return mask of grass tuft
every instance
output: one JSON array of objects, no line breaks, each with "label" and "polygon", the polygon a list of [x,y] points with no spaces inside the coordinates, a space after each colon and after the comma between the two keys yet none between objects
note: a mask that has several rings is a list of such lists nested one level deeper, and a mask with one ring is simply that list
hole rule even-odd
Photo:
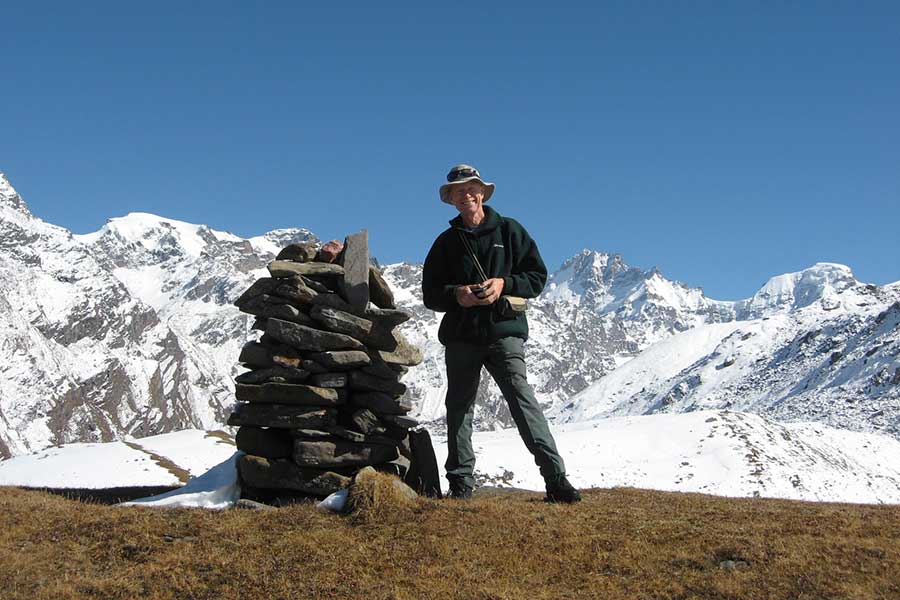
[{"label": "grass tuft", "polygon": [[355,523],[391,523],[410,518],[413,509],[417,504],[417,498],[410,488],[395,476],[379,472],[371,468],[364,468],[355,476],[348,495],[346,511]]}]

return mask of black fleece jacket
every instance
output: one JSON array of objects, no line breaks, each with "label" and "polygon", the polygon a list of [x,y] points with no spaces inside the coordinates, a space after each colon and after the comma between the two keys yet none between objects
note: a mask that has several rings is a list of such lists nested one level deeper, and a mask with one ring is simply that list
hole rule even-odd
[{"label": "black fleece jacket", "polygon": [[504,288],[502,294],[533,298],[542,291],[547,279],[547,270],[535,243],[523,226],[513,219],[503,217],[490,207],[484,206],[485,218],[481,226],[473,233],[466,231],[460,216],[450,221],[450,227],[437,237],[425,260],[422,282],[424,305],[434,311],[445,312],[439,331],[439,339],[443,345],[457,341],[486,344],[508,335],[528,339],[528,327],[526,315],[505,319],[497,315],[494,305],[463,308],[456,302],[455,291],[456,286],[483,283],[474,262],[460,239],[460,233],[467,238],[469,246],[475,253],[488,278],[504,278]]}]

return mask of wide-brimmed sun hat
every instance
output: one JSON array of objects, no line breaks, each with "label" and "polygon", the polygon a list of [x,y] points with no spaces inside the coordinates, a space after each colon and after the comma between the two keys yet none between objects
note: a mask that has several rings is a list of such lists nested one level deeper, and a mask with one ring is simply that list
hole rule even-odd
[{"label": "wide-brimmed sun hat", "polygon": [[485,187],[483,202],[487,202],[493,194],[495,187],[495,183],[486,182],[482,180],[478,171],[474,167],[464,164],[460,164],[453,167],[447,175],[447,183],[440,187],[440,194],[441,200],[445,203],[452,204],[449,199],[451,188],[453,186],[473,181],[477,181]]}]

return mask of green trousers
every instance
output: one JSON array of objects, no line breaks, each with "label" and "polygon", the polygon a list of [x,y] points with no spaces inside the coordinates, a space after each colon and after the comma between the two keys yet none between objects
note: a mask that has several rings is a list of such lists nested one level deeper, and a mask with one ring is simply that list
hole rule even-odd
[{"label": "green trousers", "polygon": [[445,402],[447,413],[448,456],[445,466],[451,489],[464,487],[473,488],[475,456],[471,441],[474,407],[482,366],[486,368],[501,390],[520,435],[546,482],[565,474],[564,463],[558,452],[546,419],[527,381],[523,339],[516,337],[505,337],[487,346],[460,342],[448,344],[445,351],[448,385]]}]

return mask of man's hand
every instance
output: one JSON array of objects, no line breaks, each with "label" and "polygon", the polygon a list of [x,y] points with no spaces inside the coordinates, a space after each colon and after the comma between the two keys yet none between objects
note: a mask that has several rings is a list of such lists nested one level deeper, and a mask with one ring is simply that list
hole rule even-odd
[{"label": "man's hand", "polygon": [[[467,308],[472,306],[489,305],[497,301],[502,293],[504,286],[504,280],[501,278],[491,278],[480,285],[468,285],[458,286],[455,291],[456,295],[456,299],[459,305]],[[481,293],[477,294],[472,291],[478,288],[482,288]]]}]

